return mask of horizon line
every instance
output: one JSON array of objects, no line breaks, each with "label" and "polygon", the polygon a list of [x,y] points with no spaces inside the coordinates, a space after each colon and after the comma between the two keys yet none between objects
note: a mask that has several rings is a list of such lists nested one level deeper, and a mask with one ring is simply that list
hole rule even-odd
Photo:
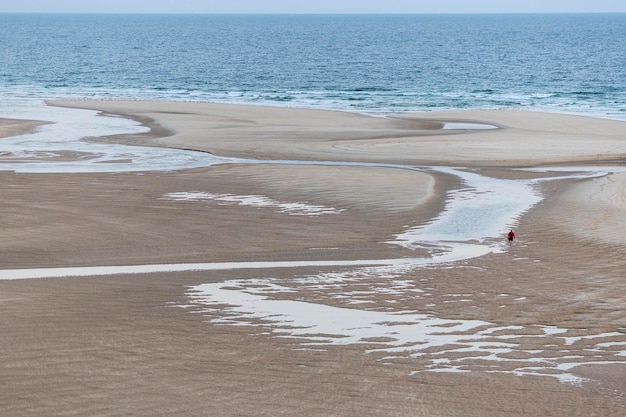
[{"label": "horizon line", "polygon": [[516,11],[518,12],[510,11],[506,12],[502,11],[486,12],[487,11],[465,12],[149,12],[151,11],[137,12],[107,11],[0,11],[0,14],[71,14],[94,15],[199,15],[512,15],[563,14],[626,14],[626,11]]}]

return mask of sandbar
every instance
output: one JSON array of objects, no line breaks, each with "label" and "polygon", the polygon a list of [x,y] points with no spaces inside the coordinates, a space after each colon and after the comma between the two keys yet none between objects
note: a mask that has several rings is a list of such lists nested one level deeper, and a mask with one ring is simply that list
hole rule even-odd
[{"label": "sandbar", "polygon": [[[600,162],[617,159],[626,153],[626,144],[623,139],[625,121],[603,119],[574,115],[528,111],[492,110],[407,114],[398,116],[376,117],[348,112],[211,103],[87,101],[55,101],[50,104],[96,110],[133,117],[139,120],[155,120],[157,126],[170,132],[155,141],[166,146],[183,147],[210,152],[218,155],[262,159],[293,159],[401,163],[417,165],[442,165],[515,167],[568,162]],[[499,129],[444,129],[445,124],[454,122],[493,125]]]},{"label": "sandbar", "polygon": [[34,130],[39,126],[46,124],[46,122],[32,120],[14,119],[0,118],[0,138],[18,135],[23,134],[30,132]]}]

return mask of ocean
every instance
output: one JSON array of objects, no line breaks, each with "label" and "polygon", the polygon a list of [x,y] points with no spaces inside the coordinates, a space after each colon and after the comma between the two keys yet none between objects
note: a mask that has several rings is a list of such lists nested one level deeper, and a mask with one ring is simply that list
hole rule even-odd
[{"label": "ocean", "polygon": [[455,109],[490,108],[525,109],[585,114],[626,120],[626,14],[422,15],[87,15],[65,14],[0,14],[0,102],[10,106],[12,99],[83,98],[227,102],[346,110],[374,114]]}]

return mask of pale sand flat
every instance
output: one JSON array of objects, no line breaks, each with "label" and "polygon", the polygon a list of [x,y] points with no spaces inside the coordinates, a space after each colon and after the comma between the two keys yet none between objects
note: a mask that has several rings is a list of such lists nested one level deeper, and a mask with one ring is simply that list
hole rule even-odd
[{"label": "pale sand flat", "polygon": [[[413,373],[425,363],[420,357],[383,363],[379,355],[365,353],[369,346],[338,346],[319,351],[305,350],[298,340],[268,337],[260,327],[214,325],[201,314],[190,314],[185,290],[192,285],[235,278],[280,277],[317,273],[313,268],[290,270],[255,270],[38,280],[0,281],[1,352],[0,407],[5,416],[91,415],[184,416],[302,415],[311,416],[626,416],[626,371],[622,365],[580,367],[577,373],[594,381],[582,386],[565,385],[550,377],[521,377],[495,373]],[[454,184],[452,179],[396,169],[278,165],[257,166],[235,165],[173,173],[49,175],[0,173],[0,211],[3,215],[0,263],[3,268],[24,267],[240,260],[361,259],[406,255],[406,250],[381,244],[395,232],[429,220],[440,210],[444,192]],[[621,157],[619,122],[525,112],[461,112],[450,115],[401,116],[432,118],[407,127],[407,122],[340,113],[238,106],[127,102],[82,102],[75,104],[154,120],[178,134],[160,140],[147,135],[110,139],[146,143],[157,140],[165,144],[239,156],[272,158],[403,161],[416,160],[446,165],[478,157],[474,164],[513,166],[571,160],[592,161],[598,153],[582,142],[585,135],[609,147],[601,152],[608,160]],[[393,309],[424,312],[441,318],[486,320],[504,325],[551,325],[593,333],[622,331],[626,326],[623,246],[618,239],[579,238],[576,231],[602,217],[619,216],[623,208],[618,202],[623,174],[597,180],[546,184],[547,199],[523,218],[517,230],[518,238],[508,253],[485,256],[445,268],[418,269],[401,277],[426,291],[418,297],[410,294],[394,299]],[[344,210],[340,213],[314,217],[289,216],[269,209],[219,204],[215,201],[181,202],[163,198],[168,193],[189,191],[267,196],[278,201],[304,201]],[[469,133],[440,131],[444,120],[511,126],[500,130]],[[547,345],[535,347],[559,358],[572,352]],[[371,308],[385,308],[389,296],[373,296]],[[526,174],[495,168],[488,173],[502,177]],[[382,282],[363,276],[362,288],[376,288]],[[538,136],[555,145],[539,155],[542,144]],[[451,294],[464,294],[465,302],[452,302]],[[591,354],[582,346],[575,352],[585,357]],[[401,153],[414,147],[420,150],[407,156]]]},{"label": "pale sand flat", "polygon": [[[157,120],[159,125],[175,133],[159,141],[169,146],[184,147],[208,151],[218,155],[270,159],[295,159],[449,165],[453,164],[475,166],[522,166],[579,161],[591,162],[617,158],[626,153],[624,134],[626,122],[578,116],[522,111],[467,111],[405,115],[398,117],[376,117],[336,111],[331,111],[202,103],[122,102],[75,101],[71,102],[52,102],[57,105],[88,108],[142,118]],[[468,131],[441,130],[444,122],[469,122],[497,125],[500,129]]]},{"label": "pale sand flat", "polygon": [[618,173],[578,183],[571,186],[559,198],[559,205],[563,211],[563,217],[568,219],[557,223],[559,227],[565,229],[581,240],[599,241],[608,244],[614,244],[618,243],[626,246],[626,173]]}]

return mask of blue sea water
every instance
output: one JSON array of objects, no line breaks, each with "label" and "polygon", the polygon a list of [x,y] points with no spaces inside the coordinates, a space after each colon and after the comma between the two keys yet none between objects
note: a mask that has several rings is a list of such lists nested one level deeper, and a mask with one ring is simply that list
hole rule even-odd
[{"label": "blue sea water", "polygon": [[511,108],[580,113],[626,119],[626,14],[416,15],[82,15],[60,14],[0,14],[0,100],[19,98],[121,98],[250,103],[348,110],[367,113],[378,113],[480,108]]}]

